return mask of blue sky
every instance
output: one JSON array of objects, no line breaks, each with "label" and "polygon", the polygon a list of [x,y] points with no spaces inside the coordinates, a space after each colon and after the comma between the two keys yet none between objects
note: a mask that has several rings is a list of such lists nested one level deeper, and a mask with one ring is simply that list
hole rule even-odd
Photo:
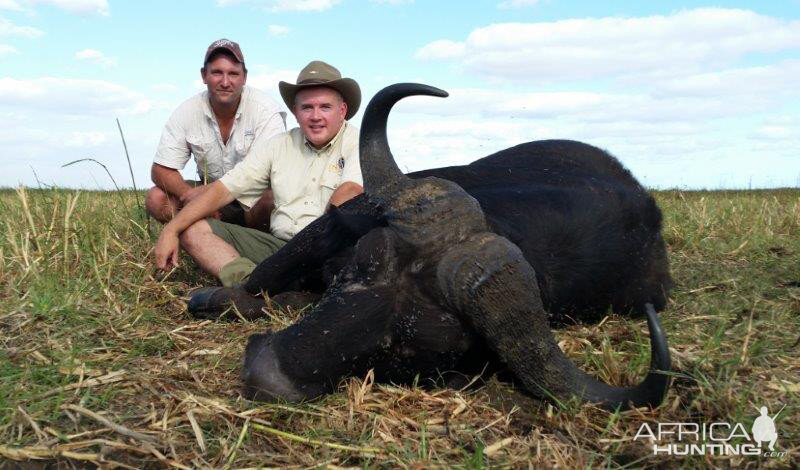
[{"label": "blue sky", "polygon": [[[149,186],[149,167],[164,122],[178,104],[203,88],[198,76],[206,46],[222,36],[240,42],[249,70],[248,83],[278,98],[277,81],[294,81],[299,70],[312,59],[326,60],[360,83],[366,102],[381,87],[400,81],[419,81],[451,91],[450,99],[412,98],[399,103],[390,120],[389,139],[401,167],[410,170],[465,163],[524,141],[554,138],[576,139],[604,148],[618,157],[645,185],[656,188],[800,187],[800,0],[754,2],[501,0],[462,2],[411,0],[210,0],[206,1],[0,0],[0,147],[4,153],[0,186],[44,184],[92,189],[112,187],[102,168],[85,162],[62,169],[64,163],[88,156],[104,163],[121,185],[130,186],[130,178],[114,118],[119,118],[126,134],[138,187]],[[195,170],[190,163],[183,175],[191,178]],[[359,125],[361,112],[352,120]]]}]

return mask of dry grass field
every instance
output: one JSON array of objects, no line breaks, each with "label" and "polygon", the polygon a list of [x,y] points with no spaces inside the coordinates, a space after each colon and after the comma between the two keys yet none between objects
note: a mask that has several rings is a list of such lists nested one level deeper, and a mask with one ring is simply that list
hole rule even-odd
[{"label": "dry grass field", "polygon": [[[675,288],[662,318],[672,351],[676,377],[666,400],[659,409],[612,413],[572,402],[561,407],[529,398],[496,379],[478,380],[463,390],[374,384],[369,376],[342,382],[337,393],[320,400],[298,405],[254,403],[241,398],[238,377],[244,345],[249,334],[283,327],[304,312],[273,310],[271,319],[254,322],[196,322],[185,311],[185,294],[193,287],[213,283],[188,262],[166,275],[155,270],[149,257],[158,227],[149,227],[132,192],[84,192],[53,190],[0,190],[0,458],[6,467],[25,466],[155,468],[353,467],[560,468],[702,468],[706,467],[789,468],[800,464],[800,190],[697,192],[666,191],[655,194],[665,216],[664,233],[669,249]],[[657,429],[658,422],[740,423],[749,431],[761,405],[773,414],[786,405],[776,420],[780,457],[746,456],[653,456],[652,441],[633,439],[643,422]],[[648,367],[649,349],[645,322],[611,314],[599,324],[573,326],[556,332],[562,348],[583,368],[615,385],[639,382]]]}]

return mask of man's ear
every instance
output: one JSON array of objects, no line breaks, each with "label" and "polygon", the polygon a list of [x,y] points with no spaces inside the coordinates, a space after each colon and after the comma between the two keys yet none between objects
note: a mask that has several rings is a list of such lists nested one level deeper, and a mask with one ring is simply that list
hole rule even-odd
[{"label": "man's ear", "polygon": [[205,75],[205,67],[204,67],[200,69],[201,77],[203,83],[207,85],[207,83]]},{"label": "man's ear", "polygon": [[348,108],[347,103],[346,101],[342,100],[342,108],[340,108],[342,113],[342,115],[343,117],[347,115]]}]

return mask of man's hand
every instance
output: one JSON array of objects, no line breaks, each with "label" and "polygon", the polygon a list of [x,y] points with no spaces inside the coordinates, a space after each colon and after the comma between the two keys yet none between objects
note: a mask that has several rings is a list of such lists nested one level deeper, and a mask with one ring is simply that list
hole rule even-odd
[{"label": "man's hand", "polygon": [[182,193],[179,198],[181,206],[182,207],[186,206],[190,202],[198,197],[208,190],[208,185],[199,185],[201,186],[194,187],[187,190]]},{"label": "man's hand", "polygon": [[162,231],[156,244],[154,252],[157,267],[162,270],[166,271],[172,268],[178,266],[179,250],[179,243],[178,234],[166,227]]},{"label": "man's hand", "polygon": [[179,235],[197,221],[210,215],[226,204],[230,203],[234,198],[224,185],[219,180],[207,186],[205,190],[188,204],[163,228],[156,245],[154,254],[157,267],[163,270],[178,266],[179,245]]},{"label": "man's hand", "polygon": [[349,181],[345,181],[333,192],[326,207],[325,212],[329,212],[332,206],[337,207],[356,196],[363,193],[364,191],[362,186],[354,182]]}]

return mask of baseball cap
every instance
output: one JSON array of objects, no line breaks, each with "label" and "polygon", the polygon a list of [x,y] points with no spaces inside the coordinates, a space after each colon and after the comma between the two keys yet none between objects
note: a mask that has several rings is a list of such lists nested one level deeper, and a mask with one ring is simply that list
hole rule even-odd
[{"label": "baseball cap", "polygon": [[224,49],[230,52],[240,63],[244,64],[244,58],[238,43],[231,41],[227,39],[223,38],[215,41],[210,44],[206,52],[203,64],[207,64],[208,60],[212,53],[218,49]]}]

